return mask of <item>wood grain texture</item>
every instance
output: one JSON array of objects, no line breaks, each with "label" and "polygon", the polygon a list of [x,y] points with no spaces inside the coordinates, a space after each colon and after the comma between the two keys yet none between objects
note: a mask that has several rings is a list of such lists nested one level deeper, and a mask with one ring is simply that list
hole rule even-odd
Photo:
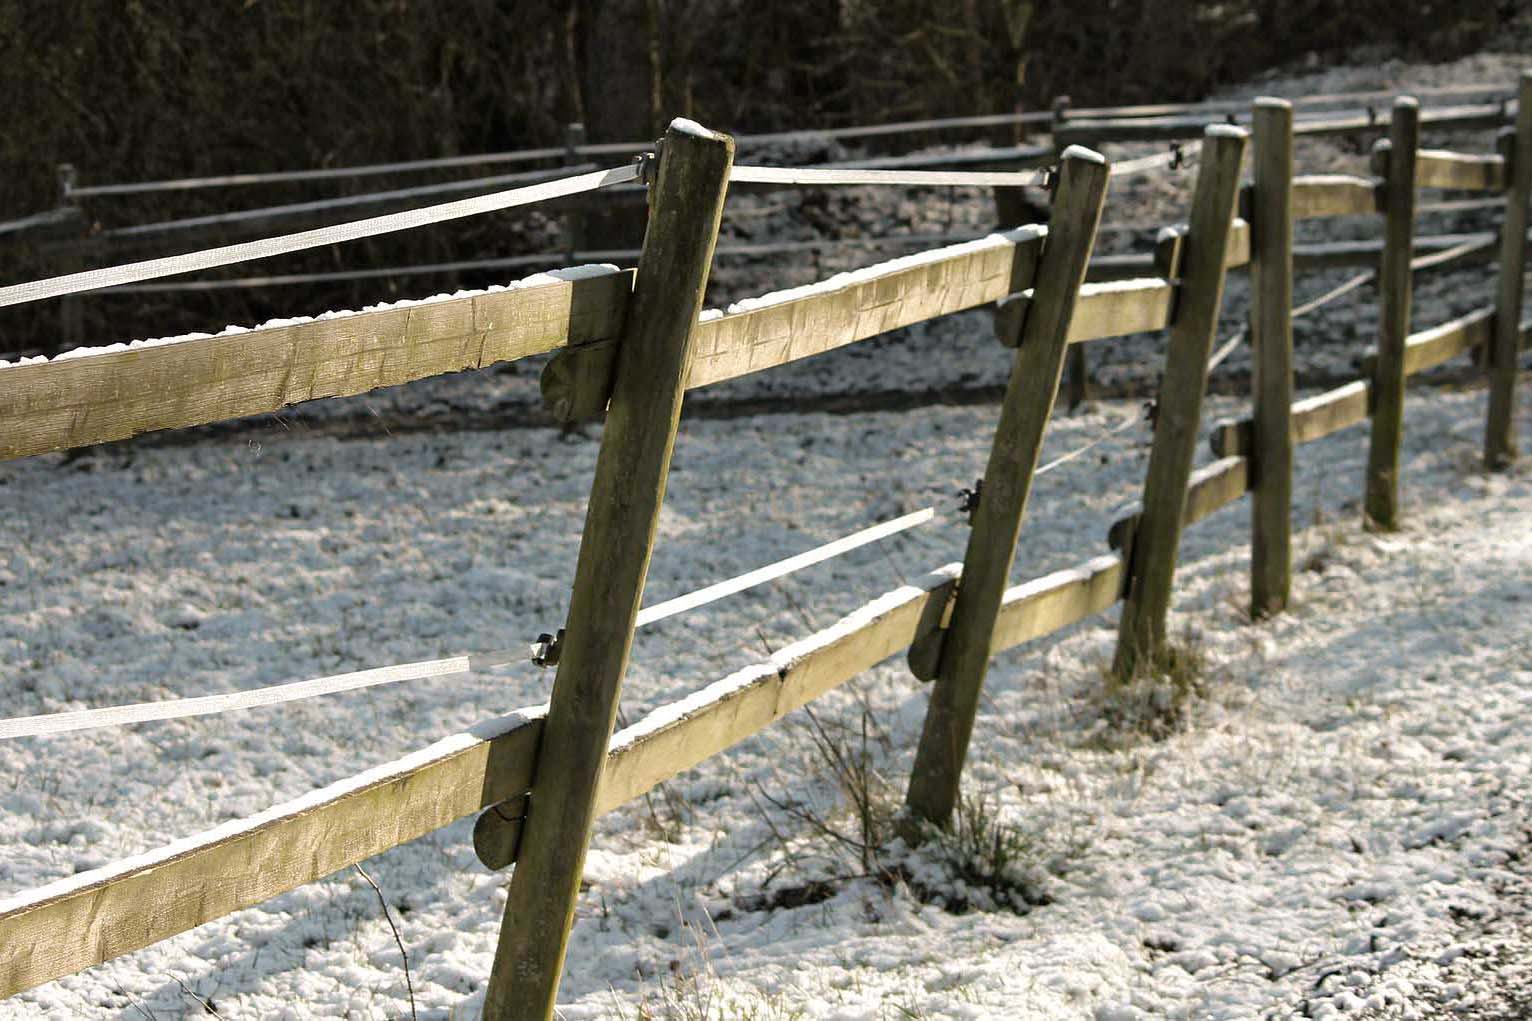
[{"label": "wood grain texture", "polygon": [[1474,191],[1502,191],[1506,188],[1505,161],[1500,155],[1465,154],[1441,150],[1422,150],[1417,153],[1416,188]]},{"label": "wood grain texture", "polygon": [[1378,201],[1378,182],[1370,178],[1339,174],[1305,175],[1294,178],[1292,182],[1292,216],[1297,220],[1342,216],[1374,215],[1380,212]]},{"label": "wood grain texture", "polygon": [[[687,389],[697,389],[822,353],[907,326],[1003,299],[1030,288],[1045,232],[1038,227],[1022,227],[1002,233],[1003,243],[977,246],[967,242],[934,252],[916,265],[896,267],[829,289],[699,322]],[[560,422],[599,417],[609,396],[616,362],[614,342],[574,345],[558,354],[545,369],[541,381],[544,404]]]},{"label": "wood grain texture", "polygon": [[1366,421],[1372,408],[1371,386],[1366,380],[1359,380],[1295,403],[1292,417],[1295,442],[1301,444],[1315,441],[1347,427]]},{"label": "wood grain texture", "polygon": [[1255,620],[1281,611],[1288,605],[1291,582],[1291,523],[1293,452],[1290,417],[1293,394],[1292,308],[1293,304],[1292,246],[1294,213],[1292,106],[1281,99],[1257,99],[1253,114],[1254,180],[1251,202],[1253,219],[1258,226],[1255,256],[1252,266],[1253,430],[1254,461],[1257,467],[1251,510],[1251,614]]},{"label": "wood grain texture", "polygon": [[619,346],[612,395],[603,430],[570,599],[564,646],[556,673],[516,869],[511,884],[483,1010],[484,1021],[549,1021],[553,1014],[600,786],[665,490],[702,300],[713,258],[734,149],[733,140],[678,119],[664,136],[635,287]]},{"label": "wood grain texture", "polygon": [[1064,389],[1067,394],[1067,408],[1072,411],[1077,409],[1090,399],[1091,386],[1089,360],[1086,349],[1082,346],[1072,346],[1066,353],[1066,368],[1064,382]]},{"label": "wood grain texture", "polygon": [[[1429,329],[1411,335],[1406,342],[1403,361],[1405,376],[1416,374],[1438,366],[1463,353],[1475,350],[1489,343],[1493,337],[1496,321],[1496,313],[1494,307],[1485,307]],[[1365,355],[1362,364],[1363,376],[1370,378],[1376,372],[1377,352],[1373,351]]]},{"label": "wood grain texture", "polygon": [[1496,329],[1496,311],[1488,307],[1474,311],[1433,328],[1413,334],[1406,342],[1404,365],[1406,376],[1418,374],[1491,342]]},{"label": "wood grain texture", "polygon": [[1103,208],[1110,173],[1104,158],[1077,148],[1062,153],[1058,187],[1050,222],[1050,233],[1039,264],[1033,298],[1014,359],[984,475],[983,491],[973,515],[952,618],[943,635],[937,672],[910,779],[901,831],[908,843],[920,840],[927,826],[946,827],[958,800],[961,775],[990,655],[993,636],[1043,441],[1057,394],[1081,288]]},{"label": "wood grain texture", "polygon": [[700,324],[688,388],[695,389],[815,355],[900,328],[996,301],[1016,291],[1016,264],[1034,267],[1043,242],[1039,229],[1022,227],[1004,234],[1010,243],[981,247],[960,244],[950,256],[935,254],[915,266],[897,268],[835,289],[724,316]]},{"label": "wood grain texture", "polygon": [[241,333],[0,368],[0,460],[122,439],[155,430],[193,426],[261,413],[317,398],[346,396],[615,336],[623,321],[633,277],[624,272]]},{"label": "wood grain texture", "polygon": [[1116,554],[1106,554],[1079,565],[1007,589],[996,622],[991,646],[992,652],[999,652],[1060,630],[1107,609],[1120,599],[1126,574],[1122,557]]},{"label": "wood grain texture", "polygon": [[[1196,523],[1250,491],[1251,475],[1250,460],[1243,456],[1225,456],[1191,473],[1188,485],[1182,520],[1183,527]],[[1108,532],[1108,543],[1113,550],[1121,551],[1130,548],[1142,517],[1142,509],[1138,508],[1130,511],[1111,525]]]},{"label": "wood grain texture", "polygon": [[1225,269],[1231,269],[1246,266],[1252,261],[1252,242],[1250,225],[1246,220],[1236,217],[1231,224],[1225,258]]},{"label": "wood grain texture", "polygon": [[1410,264],[1413,247],[1416,191],[1414,174],[1420,134],[1420,113],[1417,102],[1405,96],[1394,103],[1389,143],[1375,153],[1385,177],[1385,239],[1378,281],[1380,308],[1378,358],[1372,380],[1373,407],[1364,502],[1364,520],[1370,528],[1388,531],[1399,526],[1399,471],[1405,396],[1404,348],[1410,332],[1413,283]]},{"label": "wood grain texture", "polygon": [[1164,372],[1159,386],[1155,432],[1144,489],[1144,514],[1129,558],[1131,579],[1121,618],[1112,674],[1119,681],[1134,677],[1141,663],[1154,663],[1162,653],[1187,489],[1196,449],[1209,360],[1226,278],[1226,250],[1240,185],[1240,171],[1246,144],[1245,132],[1229,127],[1208,128],[1202,151],[1186,243],[1176,321],[1170,332]]},{"label": "wood grain texture", "polygon": [[253,816],[176,842],[158,850],[0,901],[0,997],[8,996],[117,957],[316,880],[432,831],[528,789],[542,724],[541,709],[519,713],[438,742],[421,751]]},{"label": "wood grain texture", "polygon": [[1169,323],[1175,292],[1174,286],[1164,279],[1146,278],[1112,283],[1085,284],[1081,287],[1069,331],[1068,342],[1072,344],[1142,332],[1164,329]]},{"label": "wood grain texture", "polygon": [[1532,70],[1520,76],[1518,94],[1519,110],[1514,131],[1507,139],[1502,155],[1511,172],[1502,228],[1496,306],[1496,326],[1488,352],[1490,391],[1484,445],[1484,464],[1491,470],[1500,470],[1510,465],[1518,455],[1515,421],[1517,374],[1517,332],[1524,296],[1526,261],[1525,237],[1529,223],[1529,205],[1532,201]]},{"label": "wood grain texture", "polygon": [[582,345],[558,353],[546,363],[539,377],[539,387],[546,411],[556,422],[567,423],[597,419],[605,414],[611,395],[616,369],[619,340],[611,339]]},{"label": "wood grain texture", "polygon": [[[1292,404],[1291,420],[1293,440],[1298,445],[1314,441],[1367,419],[1370,407],[1370,384],[1364,380],[1359,380]],[[1252,422],[1247,419],[1221,422],[1210,433],[1210,444],[1213,454],[1221,458],[1248,455],[1251,449]]]}]

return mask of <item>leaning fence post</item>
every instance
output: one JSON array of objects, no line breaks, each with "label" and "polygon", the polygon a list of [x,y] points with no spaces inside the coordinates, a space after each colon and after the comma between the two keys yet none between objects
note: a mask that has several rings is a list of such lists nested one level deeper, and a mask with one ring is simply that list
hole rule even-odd
[{"label": "leaning fence post", "polygon": [[[1072,411],[1089,399],[1089,364],[1084,346],[1075,346],[1066,351],[1068,406]],[[1068,95],[1060,95],[1054,99],[1051,109],[1050,129],[1053,136],[1053,144],[1057,159],[1063,148],[1058,142],[1058,130],[1068,119],[1072,102]]]},{"label": "leaning fence post", "polygon": [[1128,584],[1112,673],[1120,681],[1132,677],[1141,662],[1156,663],[1163,655],[1169,605],[1189,481],[1194,460],[1201,407],[1226,276],[1226,249],[1239,191],[1241,166],[1247,138],[1246,130],[1230,125],[1210,125],[1206,130],[1187,234],[1184,243],[1175,319],[1170,329],[1165,369],[1160,382],[1154,436],[1142,501],[1144,510],[1129,548]]},{"label": "leaning fence post", "polygon": [[525,827],[485,1001],[484,1017],[493,1021],[545,1021],[552,1016],[612,728],[663,497],[690,363],[693,338],[712,259],[734,150],[732,139],[677,119],[664,136],[633,298],[621,341],[576,570],[567,623],[533,783]]},{"label": "leaning fence post", "polygon": [[1292,104],[1277,98],[1257,98],[1253,113],[1253,185],[1251,211],[1254,376],[1253,385],[1251,612],[1256,619],[1284,610],[1290,591],[1293,446],[1291,430],[1293,391],[1292,349],[1293,119]]},{"label": "leaning fence post", "polygon": [[951,622],[942,637],[937,672],[907,795],[905,836],[914,842],[925,824],[945,826],[957,802],[961,772],[990,655],[993,632],[1013,559],[1036,465],[1058,390],[1074,307],[1087,268],[1105,198],[1109,169],[1101,155],[1073,146],[1061,154],[1057,195],[1024,322],[972,523]]},{"label": "leaning fence post", "polygon": [[1525,237],[1528,225],[1529,194],[1532,190],[1532,71],[1524,71],[1520,77],[1518,114],[1512,143],[1505,148],[1507,195],[1502,227],[1495,323],[1489,359],[1490,391],[1484,453],[1485,468],[1498,471],[1510,465],[1517,455],[1514,415],[1520,316],[1523,299],[1525,263]]},{"label": "leaning fence post", "polygon": [[1372,383],[1373,406],[1364,505],[1367,526],[1390,531],[1398,526],[1399,468],[1405,385],[1404,357],[1411,317],[1413,236],[1414,230],[1416,165],[1419,146],[1419,109],[1416,99],[1402,96],[1394,102],[1389,142],[1374,149],[1375,172],[1384,178],[1385,237],[1379,273],[1380,311],[1378,351]]}]

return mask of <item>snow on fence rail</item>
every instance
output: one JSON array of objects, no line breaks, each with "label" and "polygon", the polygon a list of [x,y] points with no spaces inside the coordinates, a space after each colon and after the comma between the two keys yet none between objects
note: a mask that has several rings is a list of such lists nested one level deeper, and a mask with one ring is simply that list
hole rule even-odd
[{"label": "snow on fence rail", "polygon": [[[1494,468],[1508,461],[1503,389],[1514,382],[1516,351],[1532,348],[1532,322],[1520,322],[1528,192],[1532,187],[1532,73],[1522,79],[1515,159],[1496,163],[1406,147],[1422,188],[1462,179],[1459,168],[1510,167],[1497,303],[1410,337],[1385,335],[1362,379],[1300,402],[1265,386],[1251,418],[1213,427],[1214,463],[1190,470],[1203,388],[1169,383],[1205,377],[1225,272],[1253,258],[1268,313],[1255,322],[1257,351],[1291,357],[1292,218],[1375,211],[1379,191],[1396,226],[1414,200],[1385,185],[1401,161],[1387,160],[1377,181],[1297,181],[1279,159],[1294,132],[1289,106],[1257,105],[1255,184],[1239,195],[1242,130],[1209,130],[1188,231],[1165,236],[1152,259],[1155,276],[1125,284],[1083,284],[1108,178],[1104,160],[1083,150],[1066,153],[1050,231],[1021,229],[698,316],[733,149],[727,140],[685,123],[673,125],[657,179],[656,218],[636,273],[603,267],[512,288],[241,333],[0,367],[0,424],[9,457],[228,417],[538,352],[558,351],[545,376],[545,399],[566,414],[609,412],[553,702],[492,721],[247,819],[0,901],[0,995],[12,995],[249,906],[481,811],[473,839],[486,865],[518,864],[485,1016],[542,1018],[553,999],[590,821],[718,753],[904,649],[916,676],[937,681],[907,808],[939,825],[943,798],[954,796],[967,739],[948,747],[950,729],[969,727],[989,656],[1127,602],[1119,648],[1129,643],[1132,602],[1173,577],[1180,529],[1282,475],[1273,444],[1305,443],[1369,418],[1380,390],[1470,350],[1486,348],[1493,384],[1485,461]],[[998,339],[1018,350],[965,560],[891,592],[820,632],[620,731],[571,702],[566,684],[584,684],[579,702],[616,698],[622,663],[590,658],[605,643],[630,642],[674,433],[682,391],[821,352],[901,325],[995,302]],[[1107,538],[1115,551],[1018,586],[1004,586],[1066,350],[1079,341],[1162,327],[1172,333],[1144,507],[1115,522]],[[1400,259],[1407,279],[1414,238],[1392,230],[1381,301],[1399,303]],[[1257,527],[1252,572],[1287,548]],[[921,773],[921,760],[956,753],[945,772]],[[1408,140],[1413,116],[1395,110],[1395,142]],[[618,345],[655,356],[614,359]],[[602,499],[617,486],[642,500]],[[975,602],[997,576],[991,604]],[[1253,594],[1262,613],[1282,606]],[[635,464],[651,474],[635,491]],[[1132,618],[1155,623],[1152,604]],[[523,811],[535,791],[540,810]]]},{"label": "snow on fence rail", "polygon": [[[545,388],[560,419],[596,413],[604,400],[634,275],[610,266],[589,266],[536,276],[506,288],[297,321],[279,321],[253,329],[67,352],[55,358],[0,365],[0,458],[13,458],[268,412],[310,399],[353,395],[446,373],[567,349],[545,377]],[[811,288],[765,296],[701,320],[688,386],[701,387],[817,354],[885,332],[989,303],[1029,285],[1045,231],[1023,228],[849,273]],[[1146,278],[1128,284],[1091,284],[1084,287],[1071,338],[1073,342],[1161,328],[1167,323],[1173,287],[1164,279]]]},{"label": "snow on fence rail", "polygon": [[0,365],[0,457],[13,458],[131,437],[152,430],[187,427],[267,412],[310,399],[354,395],[447,372],[476,368],[618,335],[633,274],[610,267],[591,267],[583,271],[557,271],[502,289],[299,321],[277,321],[254,329],[68,352],[52,359]]}]

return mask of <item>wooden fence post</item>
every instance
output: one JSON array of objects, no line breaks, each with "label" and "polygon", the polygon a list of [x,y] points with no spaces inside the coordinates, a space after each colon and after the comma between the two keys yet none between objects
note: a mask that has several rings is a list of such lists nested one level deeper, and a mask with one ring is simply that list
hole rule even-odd
[{"label": "wooden fence post", "polygon": [[1292,365],[1293,112],[1290,102],[1274,98],[1258,98],[1253,109],[1252,275],[1254,368],[1253,387],[1251,613],[1255,619],[1280,612],[1287,606],[1290,591],[1293,446],[1291,433]]},{"label": "wooden fence post", "polygon": [[1226,279],[1226,249],[1237,202],[1247,131],[1230,125],[1212,125],[1206,129],[1188,230],[1183,247],[1181,281],[1167,347],[1166,366],[1160,382],[1153,444],[1144,488],[1142,516],[1129,548],[1129,576],[1112,672],[1119,681],[1129,680],[1142,662],[1157,663],[1164,653],[1167,620],[1189,478],[1192,470],[1210,356]]},{"label": "wooden fence post", "polygon": [[994,628],[1013,560],[1032,480],[1057,393],[1075,304],[1085,275],[1105,199],[1109,169],[1103,157],[1074,146],[1061,155],[1059,185],[1033,292],[1025,317],[971,529],[951,621],[941,641],[937,673],[907,795],[903,830],[908,841],[918,840],[925,825],[945,826],[958,799],[961,772],[988,663]]},{"label": "wooden fence post", "polygon": [[[585,248],[586,222],[584,203],[578,199],[571,199],[563,217],[564,262],[571,266],[575,264],[578,252]],[[580,150],[587,142],[585,124],[578,122],[566,124],[564,140],[566,164],[570,166],[578,164],[581,158]]]},{"label": "wooden fence post", "polygon": [[663,138],[657,180],[651,186],[653,205],[622,340],[580,548],[567,623],[532,788],[531,798],[484,1008],[485,1021],[546,1021],[552,1016],[620,690],[645,581],[689,369],[694,334],[716,241],[735,146],[730,138],[677,119]]},{"label": "wooden fence post", "polygon": [[1413,97],[1401,97],[1394,102],[1389,142],[1374,147],[1375,172],[1384,178],[1385,206],[1385,237],[1379,273],[1380,313],[1378,352],[1372,384],[1373,404],[1364,506],[1367,527],[1389,531],[1398,527],[1399,467],[1405,385],[1404,353],[1411,321],[1413,235],[1414,231],[1416,163],[1419,146],[1419,106]]},{"label": "wooden fence post", "polygon": [[[1038,209],[1031,200],[1025,187],[1013,186],[995,186],[992,190],[997,218],[997,224],[1000,229],[1006,229],[1030,223],[1038,223]],[[1024,133],[1018,124],[1013,143],[1019,145],[1024,139]]]},{"label": "wooden fence post", "polygon": [[[54,350],[60,351],[72,349],[83,344],[83,314],[82,299],[78,294],[58,299],[59,333]],[[60,195],[60,209],[78,209],[77,203],[72,193],[77,181],[76,168],[71,164],[58,164],[57,173]],[[72,253],[56,267],[59,273],[71,273],[86,268],[86,261],[78,253]],[[74,220],[79,221],[83,218],[76,216]]]},{"label": "wooden fence post", "polygon": [[1503,470],[1518,456],[1514,418],[1520,316],[1523,299],[1525,263],[1525,237],[1528,225],[1529,194],[1532,190],[1532,71],[1524,71],[1520,77],[1518,114],[1512,143],[1502,150],[1506,160],[1507,203],[1502,224],[1495,325],[1489,353],[1490,390],[1484,452],[1485,467],[1490,470]]},{"label": "wooden fence post", "polygon": [[[1068,407],[1072,411],[1089,399],[1089,367],[1085,347],[1076,345],[1066,351]],[[1052,102],[1050,127],[1057,159],[1065,147],[1058,143],[1058,128],[1064,124],[1068,118],[1072,102],[1068,95],[1059,95]]]}]

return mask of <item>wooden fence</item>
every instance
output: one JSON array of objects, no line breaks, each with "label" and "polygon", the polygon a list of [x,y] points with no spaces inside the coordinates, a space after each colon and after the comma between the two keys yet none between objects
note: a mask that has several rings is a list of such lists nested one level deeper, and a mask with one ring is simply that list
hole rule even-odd
[{"label": "wooden fence", "polygon": [[[986,667],[993,655],[1124,603],[1116,669],[1126,675],[1160,656],[1181,529],[1252,491],[1252,610],[1280,612],[1288,595],[1293,447],[1372,419],[1366,490],[1370,528],[1398,523],[1398,447],[1405,378],[1468,352],[1484,352],[1490,383],[1485,464],[1502,468],[1515,454],[1512,414],[1518,353],[1532,347],[1532,324],[1519,321],[1532,161],[1532,72],[1522,77],[1516,127],[1492,154],[1420,150],[1418,108],[1400,99],[1370,177],[1293,177],[1293,108],[1279,99],[1254,104],[1254,181],[1240,184],[1248,133],[1230,124],[1205,128],[1189,223],[1161,238],[1149,277],[1131,282],[1084,283],[1106,190],[1107,162],[1081,147],[1062,152],[1050,228],[1022,227],[861,273],[852,283],[718,316],[698,316],[733,160],[731,140],[679,121],[666,134],[651,192],[651,224],[637,269],[220,337],[0,368],[0,457],[13,458],[273,410],[296,401],[348,394],[539,353],[556,352],[544,375],[545,398],[560,417],[606,417],[551,704],[509,714],[265,812],[0,901],[0,994],[9,996],[135,950],[325,876],[477,812],[476,849],[493,869],[517,862],[487,1001],[488,1018],[550,1017],[592,821],[906,649],[913,673],[935,683],[907,797],[905,829],[914,838],[951,815]],[[876,599],[841,621],[614,734],[613,723],[684,392],[814,355],[913,323],[993,304],[999,341],[1017,349],[964,559]],[[1066,352],[1098,338],[1165,328],[1170,339],[1142,505],[1109,529],[1109,552],[1021,585],[1006,584]],[[1379,282],[1385,324],[1362,379],[1298,402],[1292,401],[1292,224],[1296,218],[1381,212],[1389,225]],[[1424,187],[1506,193],[1495,304],[1419,333],[1408,333],[1415,192]],[[1249,263],[1256,277],[1254,415],[1212,427],[1213,463],[1193,471],[1212,341],[1227,271]]]},{"label": "wooden fence", "polygon": [[[80,184],[80,168],[70,163],[59,167],[59,208],[0,225],[0,241],[30,246],[61,266],[116,261],[197,245],[209,246],[326,220],[355,209],[397,209],[445,196],[474,194],[593,170],[593,159],[634,156],[651,147],[651,142],[586,142],[583,125],[570,124],[562,146],[347,167],[249,173],[155,181]],[[815,141],[912,143],[1004,128],[1050,136],[1050,144],[987,145],[957,152],[878,156],[826,165],[841,168],[1023,168],[1047,165],[1066,145],[1141,141],[1168,142],[1196,137],[1210,116],[1246,122],[1246,104],[1229,101],[1074,109],[1063,96],[1048,110],[737,136],[741,146]],[[541,268],[601,261],[631,261],[638,251],[587,246],[583,200],[574,197],[564,203],[561,247],[554,251],[403,266],[347,268],[327,271],[155,282],[111,288],[101,294],[166,293],[264,289],[337,282]],[[313,199],[149,223],[115,224],[110,203],[129,195],[178,194],[279,185],[307,186],[476,168],[521,167],[510,173]],[[1388,120],[1368,105],[1388,97],[1384,92],[1353,92],[1303,98],[1296,103],[1305,113],[1296,130],[1304,136],[1366,138],[1387,129]],[[1502,123],[1507,115],[1504,89],[1490,84],[1422,90],[1452,104],[1426,112],[1425,124],[1438,129],[1471,128]],[[850,246],[914,249],[964,239],[917,236],[724,245],[716,249],[718,257],[749,258]],[[82,298],[72,298],[59,303],[59,349],[73,348],[83,340]],[[1346,265],[1369,264],[1377,258],[1376,246],[1323,246],[1306,256]],[[1092,267],[1090,280],[1108,279],[1148,272],[1140,260],[1105,260]],[[617,189],[637,200],[642,188]],[[1464,99],[1493,100],[1465,105]]]}]

